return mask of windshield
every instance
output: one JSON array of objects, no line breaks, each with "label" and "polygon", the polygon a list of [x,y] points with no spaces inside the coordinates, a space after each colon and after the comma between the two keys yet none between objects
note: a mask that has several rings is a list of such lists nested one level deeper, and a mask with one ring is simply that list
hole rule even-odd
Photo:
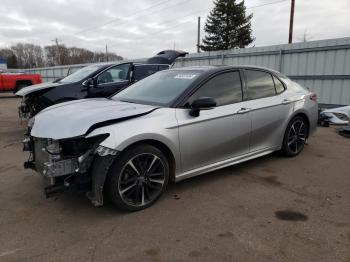
[{"label": "windshield", "polygon": [[127,88],[112,97],[113,100],[146,104],[160,105],[165,106],[169,105],[177,98],[198,78],[202,71],[176,70],[165,70],[156,73],[139,81]]},{"label": "windshield", "polygon": [[83,68],[71,74],[64,78],[59,81],[61,83],[72,83],[80,81],[84,79],[94,72],[102,67],[102,65],[92,65]]}]

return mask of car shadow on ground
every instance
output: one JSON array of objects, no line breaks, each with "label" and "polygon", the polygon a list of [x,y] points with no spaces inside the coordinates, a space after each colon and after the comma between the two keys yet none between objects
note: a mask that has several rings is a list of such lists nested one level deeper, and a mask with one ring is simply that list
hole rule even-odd
[{"label": "car shadow on ground", "polygon": [[[234,177],[251,177],[256,175],[251,170],[252,166],[261,166],[268,162],[284,158],[277,153],[273,153],[273,154],[225,168],[198,176],[187,179],[176,183],[170,181],[168,185],[167,189],[155,205],[162,204],[163,201],[172,201],[173,199],[178,200],[188,191],[198,188],[210,187],[211,184],[218,180],[230,180]],[[58,196],[53,198],[55,200],[48,200],[55,202],[60,206],[63,205],[66,211],[77,212],[77,213],[81,212],[96,213],[97,217],[121,216],[132,214],[129,212],[117,209],[105,196],[105,202],[103,207],[95,208],[84,195],[73,191],[71,192],[66,192]],[[275,181],[271,181],[271,183],[275,183]],[[153,209],[152,205],[149,209]]]}]

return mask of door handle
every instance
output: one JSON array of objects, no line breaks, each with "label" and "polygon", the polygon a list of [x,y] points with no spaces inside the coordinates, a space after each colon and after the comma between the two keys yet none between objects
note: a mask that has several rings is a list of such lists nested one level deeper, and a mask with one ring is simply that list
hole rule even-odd
[{"label": "door handle", "polygon": [[282,102],[282,104],[286,104],[284,105],[292,103],[293,101],[289,99],[283,99]]},{"label": "door handle", "polygon": [[238,110],[237,113],[238,114],[244,114],[249,112],[252,110],[249,108],[242,108]]}]

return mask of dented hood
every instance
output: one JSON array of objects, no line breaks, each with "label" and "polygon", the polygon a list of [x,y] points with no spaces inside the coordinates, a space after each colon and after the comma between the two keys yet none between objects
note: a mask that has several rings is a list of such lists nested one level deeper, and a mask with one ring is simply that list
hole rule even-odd
[{"label": "dented hood", "polygon": [[36,115],[31,131],[31,135],[35,137],[58,139],[64,139],[84,135],[96,128],[100,126],[113,124],[117,122],[147,114],[153,111],[157,107],[153,106],[116,101],[104,98],[97,98],[95,99],[85,99],[58,104],[50,107],[42,111]]},{"label": "dented hood", "polygon": [[17,92],[16,93],[17,96],[24,96],[30,93],[54,87],[62,85],[61,83],[45,82],[47,83],[44,83],[28,86],[21,89]]}]

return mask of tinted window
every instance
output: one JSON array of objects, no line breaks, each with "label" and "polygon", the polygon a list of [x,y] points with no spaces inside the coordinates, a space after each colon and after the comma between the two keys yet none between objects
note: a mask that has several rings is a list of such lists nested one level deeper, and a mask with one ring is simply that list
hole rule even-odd
[{"label": "tinted window", "polygon": [[169,105],[177,98],[200,76],[201,72],[196,70],[191,71],[187,70],[165,70],[156,73],[137,82],[112,97],[113,100],[132,102],[144,104]]},{"label": "tinted window", "polygon": [[[101,65],[91,65],[93,66],[88,66],[78,70],[66,77],[60,80],[59,82],[64,83],[72,83],[80,81],[84,79],[102,67]],[[74,70],[76,69],[72,69],[70,71]]]},{"label": "tinted window", "polygon": [[123,65],[118,65],[107,70],[99,75],[97,79],[97,83],[100,84],[110,83],[114,82],[118,82],[127,80],[130,64],[121,64]]},{"label": "tinted window", "polygon": [[274,81],[277,94],[282,93],[285,89],[283,84],[278,78],[274,77],[273,76]]},{"label": "tinted window", "polygon": [[153,74],[158,71],[158,66],[156,65],[136,65],[134,71],[134,80],[140,80],[152,74]]},{"label": "tinted window", "polygon": [[225,105],[233,103],[242,101],[242,93],[240,76],[238,71],[234,72],[224,73],[214,77],[207,82],[198,90],[192,95],[188,101],[189,105],[198,98],[203,97],[211,97],[217,100],[217,106]]},{"label": "tinted window", "polygon": [[255,99],[272,96],[276,94],[274,83],[271,74],[262,71],[252,70],[245,70],[245,74],[247,82],[248,88],[248,99]]}]

